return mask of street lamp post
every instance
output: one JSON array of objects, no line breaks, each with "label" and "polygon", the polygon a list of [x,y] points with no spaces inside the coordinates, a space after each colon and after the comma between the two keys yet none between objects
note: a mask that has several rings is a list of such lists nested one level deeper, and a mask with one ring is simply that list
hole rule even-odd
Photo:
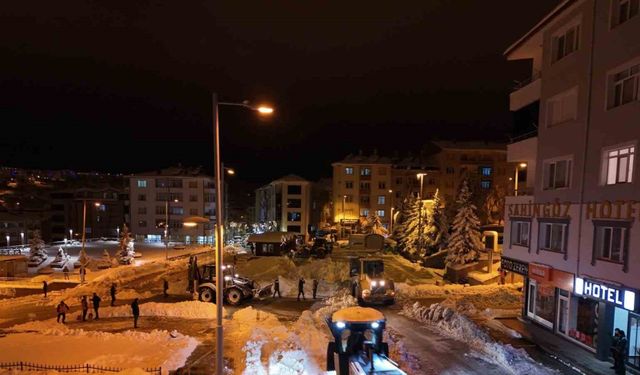
[{"label": "street lamp post", "polygon": [[[83,198],[83,215],[82,238],[82,242],[81,251],[79,257],[81,269],[80,268],[81,283],[84,283],[84,279],[86,262],[86,257],[87,257],[85,249],[86,235],[86,217],[87,207],[86,207],[88,198]],[[97,207],[101,206],[98,201],[93,204]],[[72,233],[72,230],[69,231]]]},{"label": "street lamp post", "polygon": [[[165,259],[168,260],[169,236],[168,238],[169,230],[169,205],[170,195],[168,192],[167,198],[165,201],[165,223],[164,227],[165,247]],[[174,199],[174,202],[177,203],[179,199]]]},{"label": "street lamp post", "polygon": [[422,211],[423,203],[422,199],[423,181],[424,177],[427,173],[419,173],[418,172],[417,177],[420,181],[420,189],[418,193],[419,207],[419,211],[418,234],[418,245],[420,251],[422,248],[422,239],[423,235],[422,230]]},{"label": "street lamp post", "polygon": [[[214,152],[215,174],[216,208],[216,223],[215,227],[216,245],[215,261],[216,271],[216,284],[220,289],[223,284],[222,265],[223,261],[222,224],[223,212],[221,183],[222,185],[222,165],[220,156],[219,107],[220,105],[244,107],[258,112],[262,114],[269,114],[273,113],[273,109],[268,107],[256,107],[250,106],[248,102],[239,103],[223,102],[219,102],[216,93],[212,93],[212,101],[214,129]],[[222,293],[216,292],[216,349],[215,374],[223,374],[223,330],[222,311],[223,297]]]},{"label": "street lamp post", "polygon": [[8,247],[10,247],[10,235],[6,235],[7,248]]},{"label": "street lamp post", "polygon": [[389,234],[393,233],[392,232],[393,226],[393,214],[394,210],[393,195],[393,190],[391,189],[388,190],[390,197],[390,210],[389,229]]}]

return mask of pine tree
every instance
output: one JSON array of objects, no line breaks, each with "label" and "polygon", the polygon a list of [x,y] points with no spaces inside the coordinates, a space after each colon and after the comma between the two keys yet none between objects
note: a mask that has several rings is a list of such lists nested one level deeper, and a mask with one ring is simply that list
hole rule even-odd
[{"label": "pine tree", "polygon": [[477,260],[479,256],[479,252],[482,248],[481,235],[479,229],[479,220],[476,213],[476,207],[471,201],[471,194],[466,181],[464,181],[460,190],[457,201],[458,209],[453,224],[453,231],[450,238],[448,248],[449,252],[446,259],[447,266],[458,264],[465,264],[473,262]]},{"label": "pine tree", "polygon": [[449,238],[449,226],[445,211],[444,205],[437,189],[434,196],[432,212],[428,219],[426,228],[427,234],[429,255],[445,249]]},{"label": "pine tree", "polygon": [[128,256],[133,257],[134,255],[133,242],[129,232],[128,228],[125,223],[121,231],[120,245],[120,249],[119,253],[120,257],[126,257]]},{"label": "pine tree", "polygon": [[31,239],[29,241],[30,255],[33,256],[35,255],[40,256],[45,256],[46,258],[45,244],[41,237],[41,234],[39,230],[35,230],[32,235]]},{"label": "pine tree", "polygon": [[423,202],[418,199],[412,199],[408,206],[407,212],[403,228],[403,237],[400,242],[400,246],[403,252],[412,257],[420,257],[426,254],[425,248],[427,244],[426,233],[427,216],[426,211],[423,206]]},{"label": "pine tree", "polygon": [[365,232],[366,233],[382,235],[384,236],[388,234],[388,230],[384,227],[380,218],[374,211],[372,211],[367,219],[367,222]]},{"label": "pine tree", "polygon": [[392,237],[398,244],[397,248],[400,250],[399,245],[403,238],[405,233],[406,219],[408,214],[408,210],[411,204],[410,201],[411,197],[407,197],[402,201],[398,210],[398,213],[394,221]]}]

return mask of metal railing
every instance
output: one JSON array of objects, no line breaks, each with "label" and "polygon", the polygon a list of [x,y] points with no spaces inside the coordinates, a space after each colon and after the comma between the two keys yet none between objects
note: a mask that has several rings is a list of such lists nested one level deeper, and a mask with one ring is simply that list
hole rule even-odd
[{"label": "metal railing", "polygon": [[[123,371],[123,368],[119,368],[93,365],[92,364],[76,365],[46,365],[20,361],[21,362],[8,362],[0,363],[0,369],[10,369],[22,371],[41,371],[54,370],[60,372],[73,372],[96,373],[101,373],[110,372],[115,373]],[[144,368],[143,370],[150,374],[162,375],[162,371],[161,366],[157,368]]]}]

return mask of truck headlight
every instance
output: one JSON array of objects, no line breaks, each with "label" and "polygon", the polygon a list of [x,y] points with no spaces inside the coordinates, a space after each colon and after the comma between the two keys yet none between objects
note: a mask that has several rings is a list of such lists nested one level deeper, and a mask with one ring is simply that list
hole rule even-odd
[{"label": "truck headlight", "polygon": [[371,324],[371,328],[375,329],[379,328],[379,323],[377,322],[372,322]]},{"label": "truck headlight", "polygon": [[233,277],[226,275],[228,276],[224,276],[224,280],[226,281],[230,281],[232,278]]},{"label": "truck headlight", "polygon": [[385,286],[385,281],[383,280],[380,281],[380,286]]},{"label": "truck headlight", "polygon": [[377,285],[377,281],[373,280],[371,283],[371,287],[376,287]]},{"label": "truck headlight", "polygon": [[346,327],[346,324],[344,322],[340,321],[338,321],[337,323],[336,321],[336,326],[338,329],[342,329]]}]

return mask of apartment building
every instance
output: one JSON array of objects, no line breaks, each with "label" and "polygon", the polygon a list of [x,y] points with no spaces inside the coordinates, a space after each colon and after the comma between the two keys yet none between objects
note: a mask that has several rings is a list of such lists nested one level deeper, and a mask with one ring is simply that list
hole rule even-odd
[{"label": "apartment building", "polygon": [[310,228],[311,196],[310,182],[296,175],[287,175],[264,186],[256,190],[256,222],[276,221],[279,226],[280,231],[292,233],[307,237]]},{"label": "apartment building", "polygon": [[[212,242],[214,225],[216,220],[215,199],[215,182],[214,178],[203,173],[197,168],[172,167],[158,171],[134,174],[130,176],[129,191],[131,226],[131,231],[139,239],[152,242],[162,241],[164,237],[165,224],[168,218],[168,235],[171,240],[188,242],[208,243]],[[183,226],[184,219],[193,216],[204,217],[210,222],[191,227]]]},{"label": "apartment building", "polygon": [[368,217],[373,212],[380,218],[384,226],[389,227],[391,212],[391,203],[393,195],[392,178],[392,163],[391,159],[374,154],[367,157],[361,153],[357,155],[349,155],[342,160],[332,164],[333,170],[333,194],[334,222],[339,224],[340,234],[344,236],[353,231],[360,217]]},{"label": "apartment building", "polygon": [[640,219],[640,185],[638,181],[635,152],[640,135],[640,100],[640,20],[638,0],[587,1],[565,0],[504,53],[508,60],[530,60],[532,68],[532,79],[524,81],[510,96],[510,108],[517,114],[534,115],[539,130],[508,146],[508,160],[518,166],[517,177],[525,182],[516,185],[506,201],[504,254],[502,269],[523,278],[526,283],[523,316],[603,359],[607,359],[614,329],[619,328],[626,332],[628,342],[627,365],[640,369],[640,276],[640,252],[632,250],[640,245],[640,226],[634,223]]}]

